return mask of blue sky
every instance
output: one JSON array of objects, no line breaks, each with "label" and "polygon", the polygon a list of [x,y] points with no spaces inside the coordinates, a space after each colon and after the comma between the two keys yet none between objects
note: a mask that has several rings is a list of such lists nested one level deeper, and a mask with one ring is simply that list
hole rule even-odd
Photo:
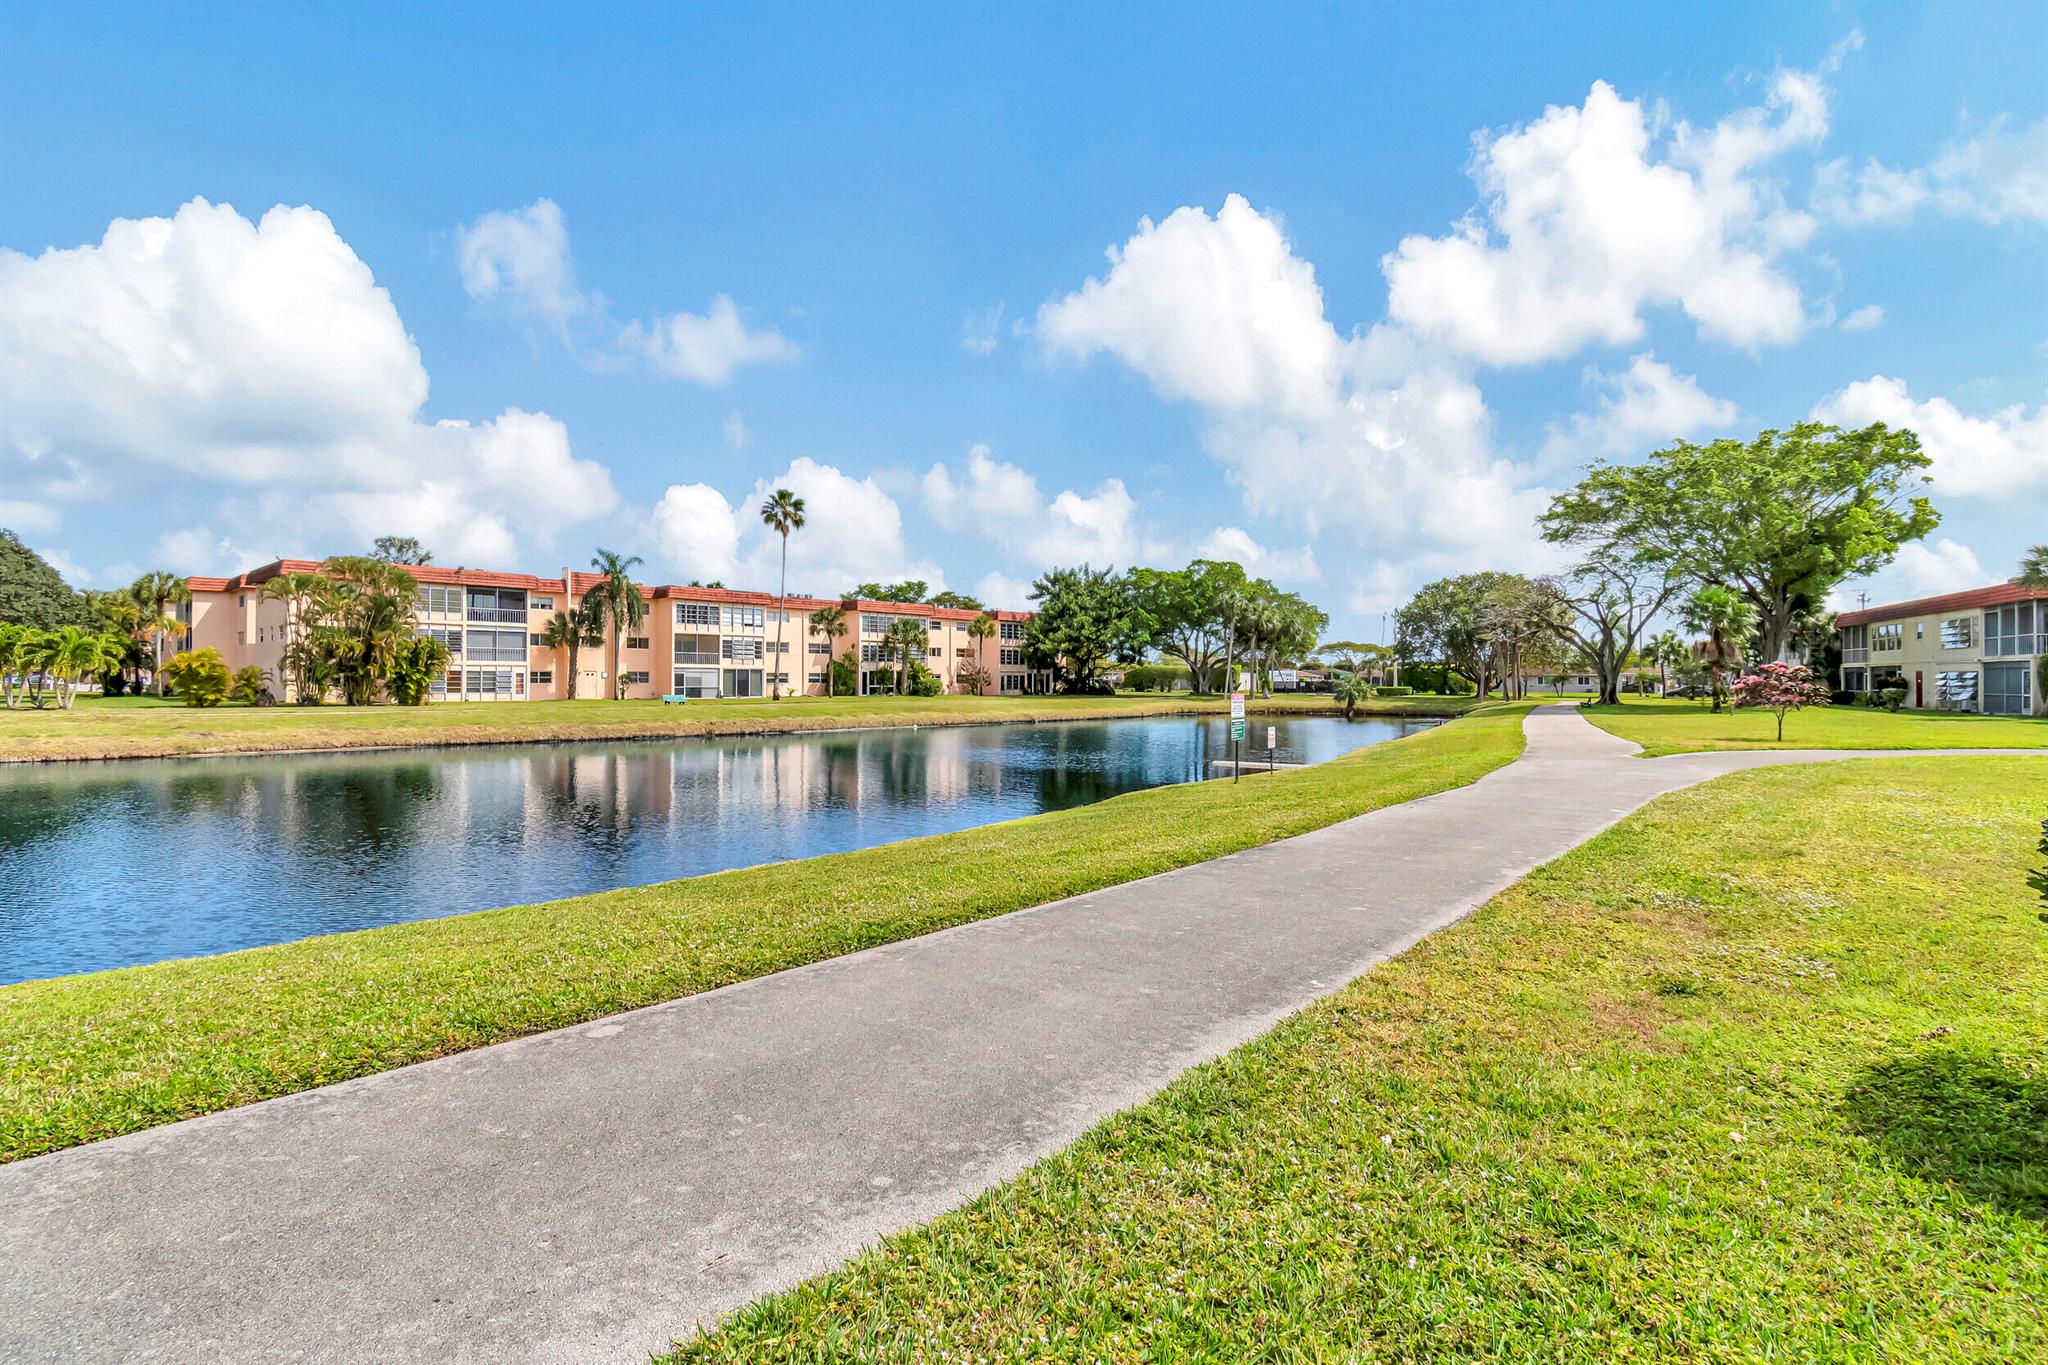
[{"label": "blue sky", "polygon": [[1234,554],[1326,607],[1336,634],[1368,636],[1419,580],[1472,567],[1549,568],[1529,516],[1586,459],[1823,416],[1915,424],[1934,455],[1942,530],[1866,589],[1881,598],[2002,579],[2042,526],[2048,443],[2048,10],[2032,6],[1242,7],[18,7],[0,39],[0,519],[91,584],[157,565],[220,573],[274,557],[355,549],[383,529],[420,534],[444,561],[544,570],[583,563],[596,543],[644,554],[650,577],[772,584],[773,554],[752,513],[765,486],[796,485],[814,514],[791,548],[793,591],[910,573],[1010,603],[1049,562],[1181,562],[1197,552]]}]

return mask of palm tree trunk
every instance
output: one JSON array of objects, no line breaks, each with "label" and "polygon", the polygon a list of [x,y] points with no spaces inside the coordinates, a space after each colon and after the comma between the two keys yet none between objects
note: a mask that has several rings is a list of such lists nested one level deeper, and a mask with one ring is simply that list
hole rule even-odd
[{"label": "palm tree trunk", "polygon": [[[783,654],[783,634],[787,613],[787,554],[788,532],[784,529],[781,538],[780,607],[776,640],[777,647],[778,677],[782,670],[781,665]],[[778,681],[774,686],[773,699],[779,700],[781,685]]]}]

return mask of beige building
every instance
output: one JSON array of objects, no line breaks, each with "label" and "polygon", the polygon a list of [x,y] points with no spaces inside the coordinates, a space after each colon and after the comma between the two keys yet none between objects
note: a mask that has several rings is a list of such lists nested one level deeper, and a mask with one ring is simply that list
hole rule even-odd
[{"label": "beige building", "polygon": [[1841,689],[1859,694],[1882,686],[1894,676],[1906,691],[1906,707],[2026,716],[2044,712],[2039,666],[2042,654],[2048,654],[2048,591],[2007,584],[1842,613],[1836,620],[1842,643]]},{"label": "beige building", "polygon": [[[1038,693],[1052,690],[1051,671],[1027,668],[1022,659],[1023,628],[1031,613],[995,612],[997,635],[979,642],[967,630],[980,612],[924,605],[790,596],[785,620],[776,594],[679,585],[641,586],[648,619],[624,639],[619,665],[628,698],[765,696],[773,689],[818,696],[829,693],[829,664],[834,657],[851,657],[863,694],[881,689],[881,676],[894,657],[880,642],[891,624],[906,615],[926,623],[923,661],[952,693],[961,691],[970,662],[986,667],[989,693]],[[435,698],[474,700],[548,700],[570,696],[567,651],[542,644],[547,619],[581,599],[599,576],[565,569],[558,578],[433,565],[408,567],[419,583],[414,629],[448,645],[451,662]],[[189,626],[181,648],[217,648],[232,670],[254,664],[277,675],[288,637],[287,603],[264,593],[264,585],[284,573],[318,571],[317,561],[283,560],[228,578],[188,578],[193,601],[182,609]],[[588,699],[614,696],[611,636],[604,645],[579,650],[575,696]],[[810,628],[810,614],[827,606],[841,609],[846,633],[835,638]]]}]

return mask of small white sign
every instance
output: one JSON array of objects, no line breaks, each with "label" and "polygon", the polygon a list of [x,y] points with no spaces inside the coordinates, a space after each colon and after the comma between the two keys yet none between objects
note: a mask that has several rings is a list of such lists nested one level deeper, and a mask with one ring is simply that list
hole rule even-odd
[{"label": "small white sign", "polygon": [[1241,721],[1245,719],[1245,696],[1241,693],[1232,693],[1230,700],[1230,718],[1235,721]]},{"label": "small white sign", "polygon": [[1269,726],[1267,730],[1267,746],[1270,751],[1277,749],[1277,727]]}]

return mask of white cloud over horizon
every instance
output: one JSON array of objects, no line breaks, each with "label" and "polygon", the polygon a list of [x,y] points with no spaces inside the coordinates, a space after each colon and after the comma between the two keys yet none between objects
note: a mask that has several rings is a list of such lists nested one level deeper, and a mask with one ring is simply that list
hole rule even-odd
[{"label": "white cloud over horizon", "polygon": [[1903,379],[1878,375],[1852,383],[1819,401],[1812,412],[1813,418],[1850,429],[1878,422],[1914,430],[1931,462],[1928,478],[1937,491],[1968,497],[2005,497],[2027,486],[2048,483],[2048,404],[2038,405],[2030,415],[2022,404],[2014,404],[1982,417],[1966,415],[1949,399],[1937,396],[1916,401]]},{"label": "white cloud over horizon", "polygon": [[428,373],[387,292],[319,210],[279,205],[253,223],[228,206],[194,198],[169,218],[115,219],[99,242],[30,256],[0,248],[0,472],[25,489],[41,486],[67,497],[104,496],[151,481],[184,488],[213,484],[238,517],[290,536],[413,534],[433,538],[446,556],[505,556],[521,542],[545,544],[562,528],[610,513],[618,499],[605,467],[574,456],[566,427],[548,415],[511,408],[481,421],[424,418]]},{"label": "white cloud over horizon", "polygon": [[1598,397],[1593,411],[1574,414],[1565,425],[1552,425],[1544,451],[1547,459],[1636,456],[1710,429],[1724,427],[1737,418],[1735,403],[1706,394],[1694,376],[1678,374],[1647,351],[1633,356],[1626,370],[1610,373],[1589,367],[1583,379]]}]

